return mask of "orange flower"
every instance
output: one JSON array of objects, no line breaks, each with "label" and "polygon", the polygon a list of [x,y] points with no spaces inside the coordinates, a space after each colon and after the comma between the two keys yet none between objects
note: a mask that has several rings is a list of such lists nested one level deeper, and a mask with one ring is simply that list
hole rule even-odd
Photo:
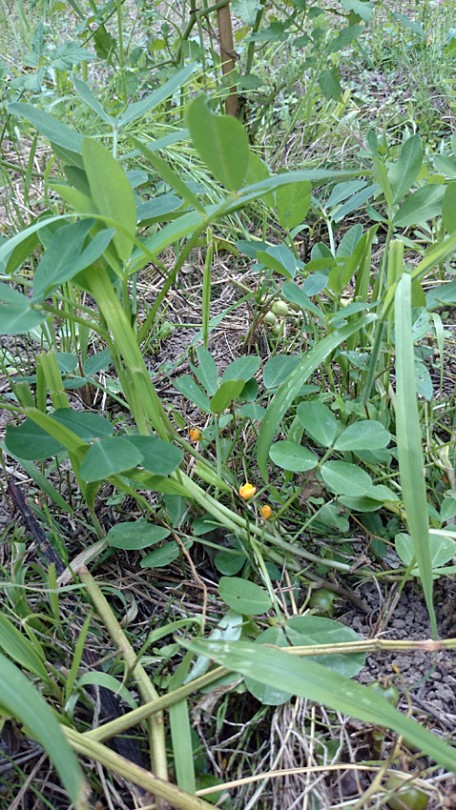
[{"label": "orange flower", "polygon": [[260,512],[263,518],[263,519],[268,520],[272,517],[272,511],[271,507],[267,504],[261,507]]},{"label": "orange flower", "polygon": [[256,487],[247,482],[239,488],[238,492],[240,497],[244,500],[249,500],[255,495],[256,491]]},{"label": "orange flower", "polygon": [[203,435],[202,431],[200,429],[196,428],[191,428],[189,431],[189,435],[192,442],[196,443],[200,441],[202,439]]}]

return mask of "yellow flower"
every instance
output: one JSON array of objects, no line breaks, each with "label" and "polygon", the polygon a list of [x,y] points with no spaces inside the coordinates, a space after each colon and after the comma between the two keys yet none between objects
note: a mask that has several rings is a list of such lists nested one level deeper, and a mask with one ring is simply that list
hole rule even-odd
[{"label": "yellow flower", "polygon": [[262,516],[265,520],[269,520],[272,516],[272,511],[271,507],[267,504],[261,507],[260,512]]},{"label": "yellow flower", "polygon": [[256,491],[256,487],[247,482],[239,488],[238,492],[240,497],[244,500],[249,500],[255,495]]},{"label": "yellow flower", "polygon": [[202,439],[203,435],[201,430],[197,428],[192,428],[189,430],[189,434],[191,441],[195,443],[200,441]]}]

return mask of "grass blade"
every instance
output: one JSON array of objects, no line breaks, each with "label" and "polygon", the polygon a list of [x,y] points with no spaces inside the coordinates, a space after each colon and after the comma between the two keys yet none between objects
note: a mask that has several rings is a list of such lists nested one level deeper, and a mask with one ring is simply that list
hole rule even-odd
[{"label": "grass blade", "polygon": [[450,771],[456,772],[456,750],[415,721],[399,712],[382,697],[366,687],[315,662],[307,659],[297,659],[278,649],[243,641],[228,642],[197,639],[191,642],[181,642],[184,647],[200,655],[206,655],[218,663],[244,675],[248,675],[265,684],[317,702],[357,719],[392,729]]},{"label": "grass blade", "polygon": [[3,709],[25,725],[31,736],[41,743],[55,766],[76,810],[84,810],[89,807],[86,800],[87,790],[83,774],[76,757],[68,744],[52,711],[40,694],[33,686],[22,672],[10,661],[0,653],[0,703]]},{"label": "grass blade", "polygon": [[402,495],[409,532],[412,538],[415,555],[422,583],[424,595],[434,637],[438,637],[433,600],[433,589],[432,566],[429,544],[428,508],[424,475],[424,459],[421,440],[421,433],[417,403],[411,308],[411,275],[404,272],[396,288],[395,301],[396,371],[396,434]]}]

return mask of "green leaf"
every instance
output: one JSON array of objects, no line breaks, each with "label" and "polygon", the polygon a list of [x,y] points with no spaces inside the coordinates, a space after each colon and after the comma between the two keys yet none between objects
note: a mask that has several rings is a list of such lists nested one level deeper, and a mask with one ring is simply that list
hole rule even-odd
[{"label": "green leaf", "polygon": [[148,112],[156,107],[177,91],[181,87],[185,84],[197,67],[196,63],[186,66],[177,72],[156,90],[152,93],[139,101],[128,105],[126,110],[118,119],[118,125],[122,127],[144,115]]},{"label": "green leaf", "polygon": [[407,227],[411,225],[419,225],[441,214],[443,198],[445,193],[445,186],[440,184],[428,184],[410,195],[400,207],[393,219],[394,224],[398,227]]},{"label": "green leaf", "polygon": [[141,560],[140,565],[141,568],[149,568],[164,567],[170,564],[179,557],[181,552],[179,546],[175,541],[168,542],[161,548],[149,553]]},{"label": "green leaf", "polygon": [[65,447],[30,419],[26,419],[22,424],[17,427],[9,424],[6,429],[5,442],[6,449],[19,459],[24,459],[37,461],[41,461],[59,454],[65,451]]},{"label": "green leaf", "polygon": [[71,802],[76,810],[88,810],[88,791],[81,768],[75,755],[66,741],[53,711],[23,673],[4,656],[0,654],[0,704],[7,713],[25,726],[30,736],[43,746],[55,767],[69,796]]},{"label": "green leaf", "polygon": [[263,382],[265,387],[269,390],[276,388],[283,382],[296,367],[300,361],[299,356],[285,355],[277,355],[270,358],[266,363],[263,370]]},{"label": "green leaf", "polygon": [[206,348],[199,346],[196,351],[199,365],[198,369],[192,366],[192,368],[199,381],[209,395],[213,396],[216,392],[218,388],[218,370],[215,362],[210,352]]},{"label": "green leaf", "polygon": [[298,262],[296,257],[285,244],[282,244],[269,247],[264,251],[262,250],[257,251],[257,260],[273,271],[285,276],[286,278],[291,279],[295,278]]},{"label": "green leaf", "polygon": [[210,401],[206,394],[190,375],[182,375],[173,381],[174,388],[178,391],[188,400],[196,405],[202,412],[210,413]]},{"label": "green leaf", "polygon": [[408,191],[417,177],[421,168],[423,159],[423,148],[421,139],[419,135],[413,135],[403,144],[399,159],[392,167],[388,173],[388,177],[393,194],[393,204],[397,204]]},{"label": "green leaf", "polygon": [[[337,643],[362,641],[361,637],[352,629],[337,621],[327,618],[315,616],[302,616],[288,619],[284,628],[287,637],[292,646],[308,646],[321,644],[330,645],[337,649]],[[317,655],[305,660],[312,660],[340,674],[350,678],[356,676],[364,666],[366,658],[365,653],[351,654],[340,654],[336,653],[329,655]]]},{"label": "green leaf", "polygon": [[267,464],[269,452],[275,433],[282,421],[284,415],[308,378],[333,350],[349,337],[364,327],[372,321],[372,317],[368,316],[361,319],[355,324],[350,324],[339,329],[321,340],[308,352],[304,355],[295,369],[280,387],[268,408],[261,424],[257,445],[257,459],[260,471],[265,481],[268,480]]},{"label": "green leaf", "polygon": [[134,194],[127,177],[116,159],[98,142],[89,138],[84,138],[82,149],[84,166],[90,186],[91,196],[95,203],[100,214],[113,221],[116,226],[120,225],[122,230],[117,229],[113,241],[121,261],[126,262],[130,256],[136,229],[136,204]]},{"label": "green leaf", "polygon": [[[323,320],[323,314],[319,308],[309,299],[308,295],[313,295],[325,288],[327,284],[327,277],[320,273],[316,273],[307,277],[302,288],[296,284],[288,281],[283,284],[282,289],[282,296],[289,302],[297,305],[303,312],[308,311],[312,312],[318,320]],[[316,287],[313,283],[317,280]]]},{"label": "green leaf", "polygon": [[[455,541],[448,537],[431,534],[429,536],[429,547],[431,558],[431,564],[433,569],[444,565],[455,557],[456,550],[456,545]],[[407,533],[398,533],[395,538],[395,546],[396,552],[404,564],[404,565],[409,566],[415,558],[414,548],[412,539]],[[415,576],[418,572],[416,568],[412,572]]]},{"label": "green leaf", "polygon": [[297,416],[307,435],[319,444],[325,447],[331,446],[340,427],[340,423],[337,421],[332,412],[325,404],[317,400],[301,402],[297,409]]},{"label": "green leaf", "polygon": [[223,373],[222,377],[222,381],[233,380],[233,379],[242,380],[245,382],[249,381],[255,375],[259,368],[262,360],[258,357],[252,356],[247,356],[245,357],[240,357],[230,363]]},{"label": "green leaf", "polygon": [[342,452],[347,451],[353,451],[366,449],[370,450],[374,450],[386,447],[391,439],[391,435],[384,427],[381,423],[375,420],[360,420],[347,427],[337,439],[334,445],[334,449]]},{"label": "green leaf", "polygon": [[425,466],[422,446],[421,429],[417,404],[411,302],[411,275],[404,272],[401,277],[397,286],[395,296],[396,371],[396,435],[402,496],[409,532],[412,537],[414,549],[434,636],[438,637],[433,597],[432,563],[429,544],[428,506],[424,473]]},{"label": "green leaf", "polygon": [[85,456],[79,470],[79,475],[84,482],[94,482],[107,479],[111,476],[125,472],[134,468],[142,463],[143,455],[130,441],[122,437],[109,437],[97,441],[90,447]]},{"label": "green leaf", "polygon": [[233,9],[236,15],[244,22],[251,27],[255,24],[256,17],[258,12],[261,7],[260,0],[231,0]]},{"label": "green leaf", "polygon": [[456,772],[456,750],[422,725],[397,711],[385,698],[362,685],[305,658],[301,660],[282,651],[266,646],[242,641],[224,642],[196,639],[190,642],[180,642],[186,649],[211,658],[221,665],[278,689],[283,689],[364,722],[389,728],[403,736],[414,748],[418,748],[451,772]]},{"label": "green leaf", "polygon": [[14,102],[8,105],[8,112],[12,114],[26,119],[42,134],[52,143],[57,145],[68,151],[71,155],[71,163],[83,169],[82,152],[82,136],[62,123],[57,118],[28,103]]},{"label": "green leaf", "polygon": [[128,434],[125,438],[141,452],[142,456],[141,466],[145,469],[154,474],[161,476],[165,476],[171,474],[179,466],[183,459],[183,453],[179,448],[168,442],[154,436],[148,436]]},{"label": "green leaf", "polygon": [[68,408],[62,408],[55,411],[52,415],[56,421],[68,428],[85,441],[112,435],[113,431],[113,426],[107,419],[89,411],[74,411]]},{"label": "green leaf", "polygon": [[279,188],[276,193],[276,209],[279,222],[282,228],[286,230],[290,230],[303,223],[308,212],[310,206],[312,186],[310,182],[304,181],[305,182],[291,184],[290,186]]},{"label": "green leaf", "polygon": [[35,328],[45,321],[46,315],[40,311],[32,309],[30,299],[7,285],[0,282],[0,335],[12,335],[25,334]]},{"label": "green leaf", "polygon": [[214,396],[210,399],[210,409],[212,413],[219,414],[228,408],[240,394],[244,388],[245,382],[244,380],[227,380],[221,384],[220,387]]},{"label": "green leaf", "polygon": [[247,134],[239,121],[231,116],[216,116],[211,113],[204,97],[200,96],[192,102],[187,112],[187,122],[193,144],[199,155],[206,164],[214,176],[218,180],[231,191],[236,191],[240,189],[246,176],[250,154]]},{"label": "green leaf", "polygon": [[444,194],[442,206],[442,213],[444,228],[449,233],[456,231],[456,181],[448,183]]},{"label": "green leaf", "polygon": [[293,472],[302,472],[312,469],[317,465],[319,460],[316,455],[306,448],[296,442],[288,441],[280,441],[273,444],[270,450],[269,455],[273,462],[282,469]]},{"label": "green leaf", "polygon": [[22,634],[18,629],[7,617],[4,613],[0,613],[0,646],[7,655],[19,664],[45,682],[48,686],[52,683],[47,671],[44,661],[44,655],[41,646],[35,648],[29,639]]},{"label": "green leaf", "polygon": [[75,88],[77,93],[96,114],[109,125],[112,126],[114,119],[108,114],[107,114],[102,106],[91,90],[87,83],[75,77],[73,80]]},{"label": "green leaf", "polygon": [[106,537],[107,544],[113,547],[126,550],[134,550],[143,549],[160,541],[169,536],[170,530],[160,526],[140,520],[135,522],[128,522],[118,523],[111,528]]},{"label": "green leaf", "polygon": [[[275,706],[282,705],[293,697],[292,693],[286,692],[281,689],[276,688],[258,681],[251,677],[245,676],[245,684],[247,688],[254,696],[258,700],[264,705],[270,705]],[[255,640],[255,644],[268,644],[277,647],[287,647],[288,645],[284,630],[280,627],[270,627],[260,633]]]},{"label": "green leaf", "polygon": [[265,589],[254,583],[239,577],[221,577],[218,588],[220,596],[227,605],[238,614],[253,616],[262,614],[268,611],[272,604],[271,598]]},{"label": "green leaf", "polygon": [[356,497],[366,495],[372,485],[372,481],[367,472],[353,464],[342,461],[328,461],[323,464],[320,471],[325,484],[337,495],[344,495]]},{"label": "green leaf", "polygon": [[373,4],[367,0],[340,0],[342,7],[350,11],[352,11],[357,15],[365,22],[369,22],[372,16],[373,12]]},{"label": "green leaf", "polygon": [[80,272],[91,265],[105,252],[115,233],[114,229],[104,229],[93,235],[84,249],[84,243],[89,232],[93,226],[93,220],[83,220],[59,228],[36,268],[33,284],[33,301],[41,301],[58,287],[73,278]]},{"label": "green leaf", "polygon": [[326,69],[321,72],[318,77],[318,82],[323,94],[326,99],[339,101],[341,99],[342,91],[339,71],[335,68],[331,69]]}]

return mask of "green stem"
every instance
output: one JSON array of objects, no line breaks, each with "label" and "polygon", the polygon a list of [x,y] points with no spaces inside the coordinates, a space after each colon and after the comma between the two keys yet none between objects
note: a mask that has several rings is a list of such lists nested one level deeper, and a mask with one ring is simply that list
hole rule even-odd
[{"label": "green stem", "polygon": [[[146,671],[138,661],[135,651],[126,637],[104,595],[96,582],[86,567],[82,567],[78,572],[80,578],[86,587],[89,596],[101,619],[128,666],[132,676],[136,679],[141,696],[145,704],[158,699],[158,695]],[[167,769],[166,746],[162,713],[158,713],[148,722],[152,771],[160,778],[167,780]]]}]

